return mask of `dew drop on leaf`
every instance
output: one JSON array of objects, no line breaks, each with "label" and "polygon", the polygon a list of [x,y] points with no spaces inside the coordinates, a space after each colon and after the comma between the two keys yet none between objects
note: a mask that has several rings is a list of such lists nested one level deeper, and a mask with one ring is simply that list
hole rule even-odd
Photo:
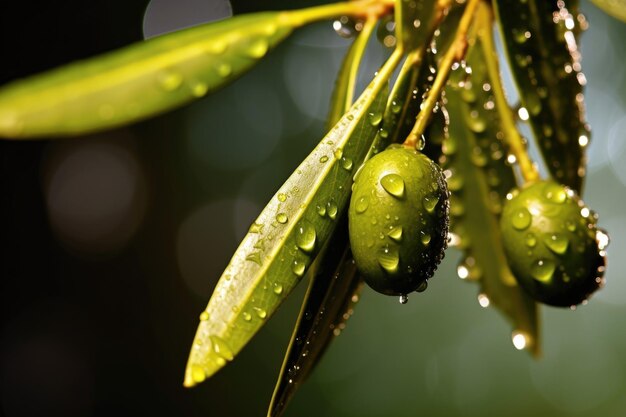
[{"label": "dew drop on leaf", "polygon": [[219,356],[229,361],[233,360],[234,356],[231,349],[226,342],[220,337],[216,335],[212,335],[209,337],[212,343],[213,351]]},{"label": "dew drop on leaf", "polygon": [[302,220],[298,226],[296,230],[296,245],[302,250],[308,253],[312,252],[315,246],[316,240],[316,232],[314,227],[311,223],[306,220]]}]

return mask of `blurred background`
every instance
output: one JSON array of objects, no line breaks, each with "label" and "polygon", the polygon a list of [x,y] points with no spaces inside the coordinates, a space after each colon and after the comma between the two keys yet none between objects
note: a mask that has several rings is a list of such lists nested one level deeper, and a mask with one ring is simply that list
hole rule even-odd
[{"label": "blurred background", "polygon": [[[185,108],[139,124],[77,140],[16,142],[0,141],[0,413],[5,416],[264,416],[306,285],[302,283],[277,314],[233,363],[197,388],[182,388],[183,371],[198,319],[219,276],[248,227],[273,193],[321,138],[335,75],[349,42],[335,34],[329,21],[298,31],[252,71],[232,85]],[[396,298],[379,295],[366,288],[354,316],[287,410],[287,416],[618,416],[626,416],[626,283],[622,273],[626,265],[626,164],[626,70],[626,27],[586,1],[580,2],[591,26],[582,39],[588,118],[593,127],[585,201],[600,214],[600,225],[611,233],[606,288],[577,311],[542,308],[544,357],[537,361],[512,346],[510,325],[496,312],[477,304],[478,287],[458,280],[455,270],[461,254],[451,249],[427,292],[401,307]],[[34,2],[5,1],[0,4],[0,84],[177,28],[250,11],[314,5],[316,1],[157,0],[93,1]],[[362,82],[371,77],[388,52],[374,42],[368,54]],[[506,77],[510,97],[515,100],[510,78]]]}]

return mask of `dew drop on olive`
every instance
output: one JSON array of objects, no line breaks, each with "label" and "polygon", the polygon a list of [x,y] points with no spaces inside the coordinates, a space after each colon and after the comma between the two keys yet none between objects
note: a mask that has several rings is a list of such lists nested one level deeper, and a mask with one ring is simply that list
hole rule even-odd
[{"label": "dew drop on olive", "polygon": [[351,248],[357,266],[366,283],[375,290],[386,295],[402,296],[405,301],[407,293],[426,289],[426,280],[431,278],[443,257],[447,244],[449,203],[447,186],[440,167],[420,152],[400,145],[393,145],[366,162],[363,166],[355,180],[349,208],[349,231]]},{"label": "dew drop on olive", "polygon": [[551,180],[530,183],[518,192],[510,193],[514,196],[505,204],[500,221],[500,226],[508,262],[521,287],[536,300],[552,306],[570,307],[581,303],[602,285],[606,261],[604,249],[608,243],[608,237],[602,230],[597,228],[595,217],[578,196],[572,190]]}]

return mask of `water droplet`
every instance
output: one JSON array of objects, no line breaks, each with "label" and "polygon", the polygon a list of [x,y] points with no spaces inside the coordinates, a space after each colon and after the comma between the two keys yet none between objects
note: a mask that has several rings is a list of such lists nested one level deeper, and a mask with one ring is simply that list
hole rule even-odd
[{"label": "water droplet", "polygon": [[535,235],[532,233],[527,233],[525,241],[527,246],[533,248],[531,247],[535,247],[537,242]]},{"label": "water droplet", "polygon": [[205,96],[208,91],[208,87],[207,84],[200,82],[197,83],[192,86],[192,94],[196,97],[201,97]]},{"label": "water droplet", "polygon": [[329,217],[333,220],[335,220],[338,212],[338,208],[336,202],[335,204],[334,200],[330,200],[327,204],[327,213]]},{"label": "water droplet", "polygon": [[274,285],[273,292],[278,295],[282,294],[283,290],[283,286],[282,285],[278,283],[274,283]]},{"label": "water droplet", "polygon": [[251,321],[252,316],[251,315],[251,314],[247,312],[243,312],[242,316],[245,321]]},{"label": "water droplet", "polygon": [[296,244],[299,248],[308,253],[312,252],[314,250],[316,241],[316,232],[314,227],[311,223],[306,220],[302,220],[299,224],[296,230]]},{"label": "water droplet", "polygon": [[317,205],[316,207],[318,215],[321,215],[319,216],[324,217],[326,214],[326,207],[323,205]]},{"label": "water droplet", "polygon": [[199,317],[200,321],[207,321],[209,318],[209,313],[207,311],[203,311],[200,315]]},{"label": "water droplet", "polygon": [[222,64],[217,65],[216,70],[219,76],[223,77],[224,78],[229,76],[232,72],[232,68],[229,64],[225,63],[220,63]]},{"label": "water droplet", "polygon": [[249,229],[249,233],[262,233],[264,225],[263,224],[257,223],[256,222],[252,224]]},{"label": "water droplet", "polygon": [[284,213],[279,213],[276,215],[276,219],[279,223],[283,224],[287,223],[288,219],[288,216]]},{"label": "water droplet", "polygon": [[408,296],[405,294],[401,294],[399,298],[399,303],[402,304],[406,304],[408,301]]},{"label": "water droplet", "polygon": [[301,277],[304,275],[306,268],[306,264],[302,261],[294,260],[292,267],[292,271],[299,277]]},{"label": "water droplet", "polygon": [[393,248],[385,247],[380,250],[378,256],[378,261],[381,267],[388,272],[392,274],[398,272],[399,259],[399,255],[397,249]]},{"label": "water droplet", "polygon": [[554,234],[545,237],[544,241],[546,245],[549,249],[555,253],[560,255],[564,254],[567,250],[569,245],[569,241],[567,237],[563,235],[559,234]]},{"label": "water droplet", "polygon": [[394,196],[399,198],[403,196],[405,188],[404,180],[397,174],[388,174],[380,179],[380,183],[385,190],[390,194]]},{"label": "water droplet", "polygon": [[529,227],[532,221],[532,217],[528,210],[524,208],[520,208],[513,214],[512,223],[513,227],[518,230],[523,230]]},{"label": "water droplet", "polygon": [[206,374],[203,368],[199,365],[193,365],[191,368],[191,376],[194,382],[199,383],[203,382],[206,378]]},{"label": "water droplet", "polygon": [[554,185],[550,184],[546,189],[545,195],[547,199],[555,203],[561,204],[565,202],[567,198],[567,194],[564,188],[558,185]]},{"label": "water droplet", "polygon": [[322,163],[326,163],[329,159],[329,157],[325,155],[321,157],[320,156],[319,162]]},{"label": "water droplet", "polygon": [[516,331],[517,332],[513,332],[512,337],[512,342],[514,346],[517,350],[522,350],[526,348],[528,344],[528,342],[527,337],[525,333]]},{"label": "water droplet", "polygon": [[218,39],[209,44],[206,50],[210,53],[213,54],[218,55],[224,53],[228,45],[224,40],[220,39]]},{"label": "water droplet", "polygon": [[599,250],[602,251],[606,249],[609,246],[610,242],[610,238],[606,231],[602,229],[597,229],[595,237],[597,244]]},{"label": "water droplet", "polygon": [[209,337],[212,343],[213,351],[220,357],[229,361],[233,360],[234,358],[232,351],[224,339],[216,335],[212,335]]},{"label": "water droplet", "polygon": [[482,293],[480,293],[477,298],[478,298],[479,305],[484,308],[488,307],[490,304],[490,300],[486,294]]},{"label": "water droplet", "polygon": [[574,232],[576,230],[576,226],[575,222],[571,220],[567,220],[566,223],[566,227],[570,232]]},{"label": "water droplet", "polygon": [[260,58],[264,56],[267,52],[269,48],[269,44],[268,44],[267,40],[261,38],[254,41],[247,50],[248,55],[253,58]]},{"label": "water droplet", "polygon": [[267,317],[267,313],[264,309],[257,307],[255,307],[253,308],[256,314],[259,318],[264,319]]},{"label": "water droplet", "polygon": [[399,242],[402,240],[403,230],[402,226],[395,226],[390,232],[389,230],[388,236],[393,240]]},{"label": "water droplet", "polygon": [[428,282],[427,280],[423,280],[416,289],[415,291],[419,293],[425,292],[428,287]]},{"label": "water droplet", "polygon": [[344,157],[343,157],[341,161],[341,164],[344,169],[349,171],[352,170],[353,166],[353,162],[352,159]]},{"label": "water droplet", "polygon": [[552,280],[553,276],[556,266],[551,260],[545,259],[540,259],[532,265],[531,274],[536,280],[544,283],[548,283]]},{"label": "water droplet", "polygon": [[182,84],[183,80],[182,76],[178,73],[173,71],[164,71],[159,75],[158,82],[160,87],[167,91],[173,91],[179,88]]},{"label": "water droplet", "polygon": [[375,112],[373,113],[369,113],[368,116],[369,123],[374,127],[376,127],[381,123],[383,115],[381,114],[383,113]]},{"label": "water droplet", "polygon": [[436,195],[433,196],[429,196],[431,197],[425,196],[422,201],[423,205],[423,206],[428,213],[433,213],[436,206],[440,198]]},{"label": "water droplet", "polygon": [[350,38],[356,35],[357,31],[358,33],[357,26],[358,22],[352,18],[348,16],[343,16],[333,22],[333,28],[338,35],[344,38]]},{"label": "water droplet", "polygon": [[253,262],[260,266],[262,265],[261,253],[257,251],[258,252],[253,252],[249,254],[246,256],[246,260]]},{"label": "water droplet", "polygon": [[360,214],[364,212],[368,209],[369,205],[369,201],[368,197],[364,196],[361,196],[357,201],[355,205],[355,211]]},{"label": "water droplet", "polygon": [[343,154],[343,150],[339,148],[340,149],[337,149],[333,152],[335,159],[340,160],[342,158]]}]

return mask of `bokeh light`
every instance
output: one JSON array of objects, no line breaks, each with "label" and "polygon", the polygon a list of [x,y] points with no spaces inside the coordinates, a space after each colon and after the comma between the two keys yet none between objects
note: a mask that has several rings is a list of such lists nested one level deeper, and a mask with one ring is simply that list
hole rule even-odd
[{"label": "bokeh light", "polygon": [[50,223],[58,238],[72,250],[95,255],[103,255],[120,250],[128,243],[140,226],[145,212],[147,193],[145,178],[140,163],[130,149],[112,141],[114,139],[129,141],[128,134],[118,133],[110,136],[95,137],[79,141],[51,144],[44,170],[44,183]]}]

